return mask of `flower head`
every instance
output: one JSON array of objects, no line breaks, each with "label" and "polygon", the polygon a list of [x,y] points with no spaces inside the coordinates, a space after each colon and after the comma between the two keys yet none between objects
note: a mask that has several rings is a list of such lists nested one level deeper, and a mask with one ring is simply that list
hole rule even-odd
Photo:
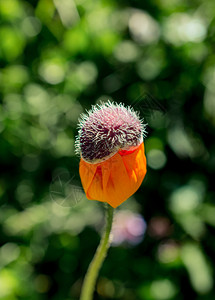
[{"label": "flower head", "polygon": [[76,141],[76,152],[81,155],[80,167],[79,169],[82,183],[88,199],[98,200],[103,202],[107,202],[114,207],[119,205],[133,194],[139,187],[146,173],[146,160],[144,152],[143,138],[145,131],[145,126],[135,111],[130,107],[126,107],[122,104],[108,102],[101,105],[93,106],[91,110],[86,114],[82,115],[79,124],[79,132]]}]

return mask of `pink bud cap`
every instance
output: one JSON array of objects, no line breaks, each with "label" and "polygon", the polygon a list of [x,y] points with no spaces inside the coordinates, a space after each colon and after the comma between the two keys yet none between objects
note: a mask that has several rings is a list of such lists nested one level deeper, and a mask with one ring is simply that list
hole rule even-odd
[{"label": "pink bud cap", "polygon": [[125,107],[121,102],[120,104],[109,102],[93,106],[91,110],[86,114],[82,115],[79,121],[79,132],[76,141],[76,152],[79,153],[84,160],[89,163],[98,163],[106,160],[115,154],[120,150],[130,151],[138,147],[142,143],[145,132],[145,126],[137,113],[130,107]]}]

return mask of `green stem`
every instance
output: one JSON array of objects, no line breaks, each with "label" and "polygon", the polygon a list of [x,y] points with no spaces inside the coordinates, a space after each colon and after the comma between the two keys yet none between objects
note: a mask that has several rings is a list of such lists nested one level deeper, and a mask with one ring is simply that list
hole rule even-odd
[{"label": "green stem", "polygon": [[92,300],[95,287],[95,285],[98,275],[99,271],[106,256],[110,243],[109,239],[112,226],[114,208],[107,204],[106,221],[106,227],[99,245],[93,259],[90,264],[87,272],[85,277],[81,293],[80,300]]}]

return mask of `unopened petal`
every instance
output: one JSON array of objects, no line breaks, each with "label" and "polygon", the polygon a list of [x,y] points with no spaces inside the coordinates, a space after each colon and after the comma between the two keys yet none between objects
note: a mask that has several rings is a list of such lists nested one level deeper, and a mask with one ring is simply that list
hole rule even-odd
[{"label": "unopened petal", "polygon": [[145,176],[146,172],[146,159],[144,151],[144,145],[142,142],[139,147],[134,151],[126,155],[121,155],[118,153],[104,162],[96,164],[90,164],[86,162],[81,159],[80,166],[80,174],[82,182],[87,198],[91,200],[96,200],[109,203],[114,208],[118,206],[134,194],[141,184]]}]

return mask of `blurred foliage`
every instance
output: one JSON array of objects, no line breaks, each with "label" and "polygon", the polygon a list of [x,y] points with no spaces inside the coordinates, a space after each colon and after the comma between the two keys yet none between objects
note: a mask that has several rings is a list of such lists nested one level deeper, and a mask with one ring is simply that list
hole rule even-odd
[{"label": "blurred foliage", "polygon": [[[214,52],[215,32],[215,2],[211,0],[145,0],[108,1],[88,0],[0,0],[0,7],[0,142],[0,159],[1,167],[0,184],[1,206],[0,215],[1,237],[0,260],[0,299],[7,300],[47,299],[60,300],[78,299],[84,274],[97,246],[104,221],[104,209],[101,203],[87,200],[81,188],[78,172],[79,158],[74,155],[74,142],[79,115],[94,104],[108,99],[134,106],[148,124],[148,136],[145,142],[148,165],[148,173],[139,191],[117,209],[125,216],[117,235],[118,239],[110,250],[100,274],[95,293],[95,299],[151,300],[214,299],[215,233],[214,173],[215,169],[215,56]],[[144,218],[137,227],[135,216]],[[140,224],[145,224],[146,230],[137,230]],[[123,231],[123,239],[118,233]]]}]

